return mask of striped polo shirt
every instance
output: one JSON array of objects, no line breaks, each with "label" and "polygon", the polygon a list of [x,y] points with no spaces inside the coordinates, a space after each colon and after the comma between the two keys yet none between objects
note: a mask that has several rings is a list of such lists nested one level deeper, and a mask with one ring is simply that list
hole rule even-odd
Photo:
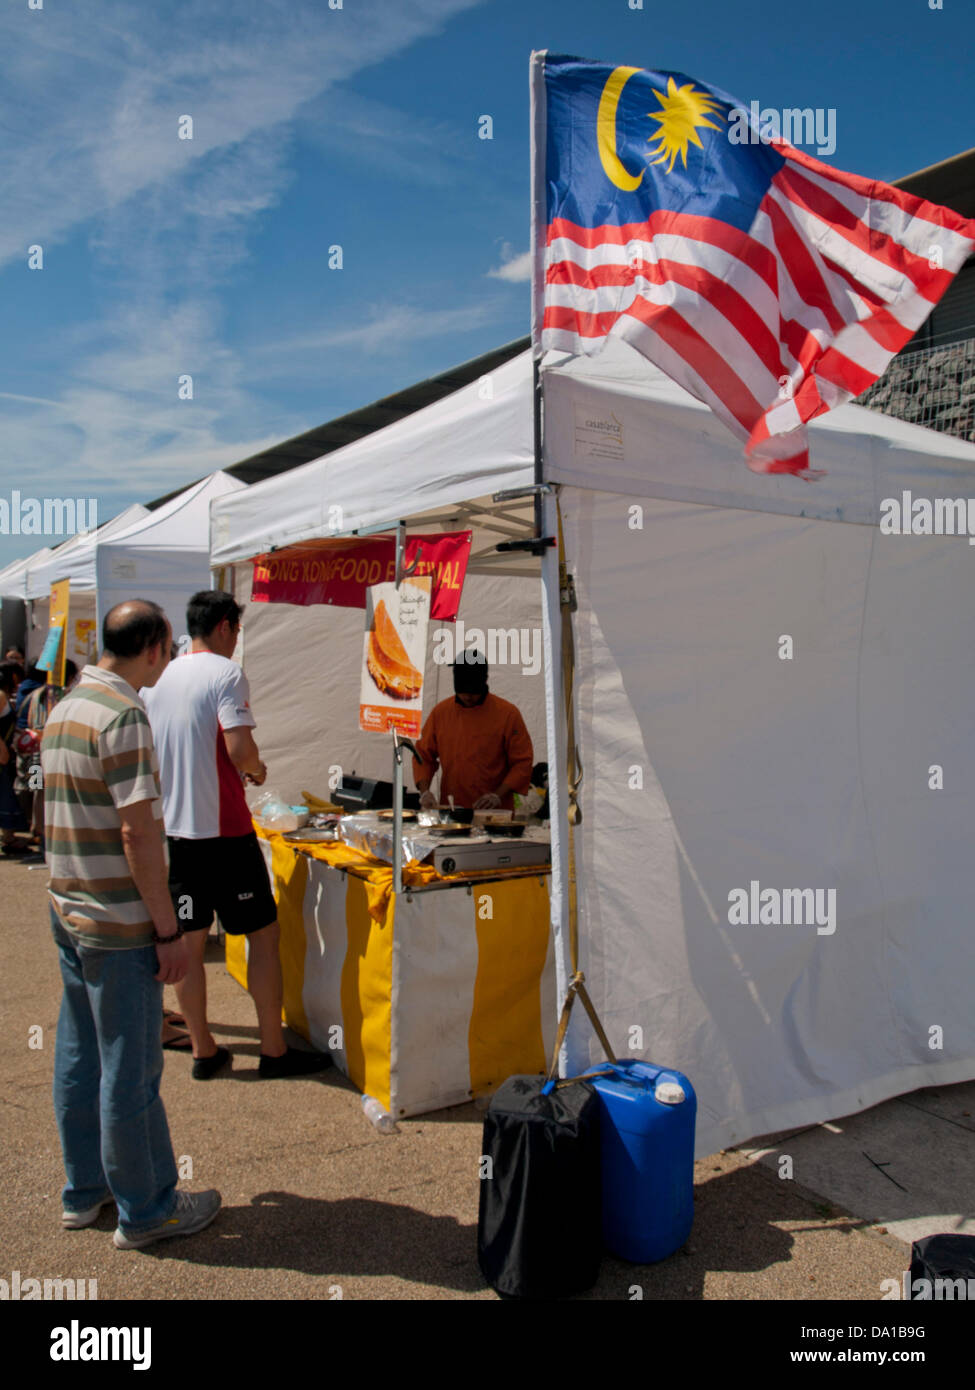
[{"label": "striped polo shirt", "polygon": [[78,684],[53,710],[45,727],[41,748],[45,796],[45,831],[52,903],[63,924],[84,945],[112,949],[143,947],[152,941],[153,923],[130,873],[123,846],[119,808],[151,800],[165,851],[160,784],[150,725],[139,695],[121,676],[101,667],[85,666]]}]

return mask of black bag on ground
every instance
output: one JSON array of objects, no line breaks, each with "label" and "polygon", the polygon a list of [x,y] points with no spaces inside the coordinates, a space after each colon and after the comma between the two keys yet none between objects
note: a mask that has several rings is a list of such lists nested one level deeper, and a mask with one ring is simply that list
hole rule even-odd
[{"label": "black bag on ground", "polygon": [[[975,1235],[934,1234],[913,1243],[910,1270],[912,1299],[972,1298],[975,1287]],[[959,1291],[956,1284],[958,1280],[963,1281],[963,1289]],[[917,1281],[927,1281],[916,1288]]]},{"label": "black bag on ground", "polygon": [[484,1122],[482,1158],[491,1160],[479,1186],[478,1260],[486,1281],[501,1294],[527,1298],[551,1298],[575,1294],[591,1288],[597,1281],[602,1250],[599,1121],[599,1102],[590,1084],[581,1081],[543,1095],[543,1076],[511,1076],[494,1095]]}]

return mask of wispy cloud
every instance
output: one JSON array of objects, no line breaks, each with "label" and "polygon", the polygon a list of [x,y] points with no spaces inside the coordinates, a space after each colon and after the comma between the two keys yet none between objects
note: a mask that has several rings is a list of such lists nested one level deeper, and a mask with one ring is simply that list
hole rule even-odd
[{"label": "wispy cloud", "polygon": [[[49,365],[44,379],[0,396],[0,477],[7,488],[36,475],[40,458],[48,490],[95,493],[106,516],[115,498],[150,497],[266,446],[306,422],[268,418],[239,347],[225,342],[222,289],[249,254],[249,240],[289,187],[295,133],[311,103],[330,101],[329,90],[438,30],[481,0],[356,0],[335,11],[319,0],[266,0],[237,8],[218,0],[178,0],[161,8],[135,0],[81,0],[70,7],[7,6],[0,15],[0,50],[6,55],[0,119],[5,158],[0,163],[0,266],[17,275],[31,243],[43,244],[48,269],[67,239],[85,237],[97,286],[97,318],[62,327],[40,346]],[[380,350],[391,334],[431,336],[470,324],[470,313],[418,316],[404,306],[344,330],[293,340],[293,351],[316,345]],[[439,179],[436,151],[444,133],[431,123],[413,151],[392,131],[386,153],[408,177]],[[365,146],[392,116],[381,104],[346,99],[348,138]],[[178,400],[176,379],[187,372],[194,376],[193,400]],[[192,116],[193,140],[179,140],[178,121]]]},{"label": "wispy cloud", "polygon": [[468,128],[427,119],[360,95],[345,85],[329,89],[302,111],[302,137],[332,155],[354,162],[358,168],[372,168],[382,180],[395,179],[425,187],[457,187],[460,175],[478,178],[482,165],[473,121]]},{"label": "wispy cloud", "polygon": [[486,273],[490,277],[514,283],[527,282],[531,279],[533,257],[530,251],[516,255],[512,255],[512,248],[505,243],[502,250],[502,263],[499,267],[491,269]]},{"label": "wispy cloud", "polygon": [[483,302],[447,309],[430,309],[409,305],[375,306],[366,311],[367,321],[348,328],[324,329],[319,332],[298,335],[266,344],[259,350],[262,360],[261,371],[265,371],[264,358],[270,371],[277,369],[292,374],[304,362],[306,370],[321,372],[315,355],[339,348],[371,353],[399,352],[406,346],[441,337],[452,337],[481,329],[499,318],[499,305]]},{"label": "wispy cloud", "polygon": [[[26,254],[26,245],[45,238],[54,244],[71,228],[148,189],[179,179],[192,164],[291,122],[304,103],[432,32],[480,0],[408,0],[392,6],[384,0],[361,0],[340,10],[298,0],[264,0],[235,16],[223,0],[179,0],[162,10],[129,0],[85,0],[69,8],[31,12],[25,6],[7,7],[0,16],[0,45],[8,59],[0,105],[0,126],[6,137],[0,176],[0,262]],[[185,114],[193,117],[193,139],[179,139],[178,120]]]},{"label": "wispy cloud", "polygon": [[[54,401],[4,397],[2,477],[7,488],[31,480],[53,495],[83,491],[98,498],[104,516],[117,509],[114,499],[131,497],[134,491],[144,500],[263,448],[272,442],[254,404],[239,385],[240,363],[216,338],[204,308],[183,305],[143,323],[136,313],[106,326],[107,338],[100,350],[87,354],[63,383],[60,398]],[[178,378],[188,373],[193,376],[193,399],[179,399]]]}]

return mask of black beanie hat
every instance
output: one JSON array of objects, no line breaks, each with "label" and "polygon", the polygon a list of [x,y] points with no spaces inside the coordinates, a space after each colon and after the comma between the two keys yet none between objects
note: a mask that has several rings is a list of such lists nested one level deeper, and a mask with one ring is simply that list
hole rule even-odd
[{"label": "black beanie hat", "polygon": [[486,659],[482,653],[475,651],[465,651],[458,656],[453,665],[453,673],[455,694],[481,694],[488,690],[488,667]]}]

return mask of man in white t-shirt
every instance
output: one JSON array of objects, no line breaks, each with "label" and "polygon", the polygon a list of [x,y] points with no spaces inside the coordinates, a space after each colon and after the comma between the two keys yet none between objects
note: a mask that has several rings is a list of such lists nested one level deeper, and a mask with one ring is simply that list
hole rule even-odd
[{"label": "man in white t-shirt", "polygon": [[208,1026],[204,956],[207,934],[215,911],[227,933],[248,936],[248,987],[256,1006],[261,1043],[259,1075],[271,1078],[310,1074],[331,1065],[330,1056],[288,1048],[282,1032],[282,977],[278,951],[279,929],[268,875],[244,795],[244,780],[260,786],[267,774],[252,733],[255,726],[245,673],[231,658],[237,642],[241,610],[231,594],[220,591],[200,591],[191,598],[187,611],[187,630],[192,640],[191,651],[171,662],[159,683],[142,693],[152,729],[161,776],[164,820],[169,845],[170,893],[190,950],[190,965],[176,993],[192,1040],[194,1079],[208,1080],[231,1061],[230,1050],[218,1046]]}]

